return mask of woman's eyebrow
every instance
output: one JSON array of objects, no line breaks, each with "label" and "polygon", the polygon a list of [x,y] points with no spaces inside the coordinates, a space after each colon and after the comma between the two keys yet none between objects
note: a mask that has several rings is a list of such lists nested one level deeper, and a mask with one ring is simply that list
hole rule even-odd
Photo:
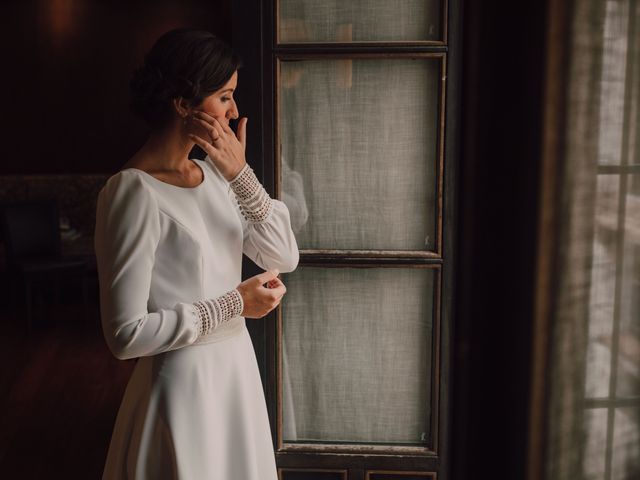
[{"label": "woman's eyebrow", "polygon": [[222,91],[221,92],[221,93],[225,93],[225,92],[229,91],[233,92],[235,90],[232,88],[228,88],[230,89],[226,89]]}]

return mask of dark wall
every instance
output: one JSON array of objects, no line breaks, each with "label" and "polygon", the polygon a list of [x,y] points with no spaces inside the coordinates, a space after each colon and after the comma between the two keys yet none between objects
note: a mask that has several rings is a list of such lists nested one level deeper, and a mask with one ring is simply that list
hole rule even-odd
[{"label": "dark wall", "polygon": [[456,480],[480,479],[521,480],[525,478],[530,382],[534,279],[537,232],[537,211],[542,138],[543,87],[545,65],[546,1],[530,0],[514,3],[509,1],[488,0],[480,2],[466,1],[463,15],[462,127],[459,190],[459,207],[457,291],[457,312],[454,330],[454,392],[452,444],[452,478]]},{"label": "dark wall", "polygon": [[65,173],[109,173],[118,169],[137,149],[146,137],[146,126],[128,111],[128,84],[131,73],[158,36],[169,29],[181,26],[194,26],[207,29],[231,42],[231,0],[12,0],[1,4],[3,27],[0,32],[3,72],[0,76],[4,125],[2,131],[3,159],[0,163],[0,174]]}]

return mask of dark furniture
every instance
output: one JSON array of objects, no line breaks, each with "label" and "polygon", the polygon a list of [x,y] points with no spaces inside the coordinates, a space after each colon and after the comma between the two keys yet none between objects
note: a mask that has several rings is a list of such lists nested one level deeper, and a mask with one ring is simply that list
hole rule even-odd
[{"label": "dark furniture", "polygon": [[[6,263],[10,288],[22,288],[25,301],[25,312],[27,328],[30,332],[33,325],[34,288],[41,287],[45,290],[53,288],[57,298],[60,285],[71,282],[77,282],[81,284],[84,309],[88,313],[87,262],[83,258],[66,257],[62,255],[57,202],[53,200],[34,201],[6,204],[0,208],[0,220],[2,227],[6,257]],[[14,305],[20,305],[14,301]]]}]

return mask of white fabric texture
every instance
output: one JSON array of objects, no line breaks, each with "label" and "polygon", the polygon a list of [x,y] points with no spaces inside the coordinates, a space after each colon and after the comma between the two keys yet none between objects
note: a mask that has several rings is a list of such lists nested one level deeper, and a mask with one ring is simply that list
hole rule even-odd
[{"label": "white fabric texture", "polygon": [[273,207],[273,202],[266,191],[259,182],[253,171],[249,165],[245,164],[238,174],[230,182],[231,187],[236,195],[239,207],[242,214],[245,219],[250,222],[259,223],[263,222],[270,214]]},{"label": "white fabric texture", "polygon": [[[279,93],[280,105],[279,125],[280,129],[283,199],[292,212],[302,204],[311,220],[297,226],[296,235],[301,249],[378,250],[436,250],[438,128],[440,68],[438,59],[357,59],[353,60],[323,60],[283,61],[280,65],[282,80]],[[292,181],[291,175],[299,175],[303,183]],[[345,69],[349,70],[348,79],[343,76]]]},{"label": "white fabric texture", "polygon": [[563,107],[563,121],[553,135],[562,139],[561,164],[558,168],[558,197],[552,206],[556,211],[558,230],[551,255],[555,265],[555,276],[550,295],[547,412],[544,442],[545,480],[589,480],[594,479],[635,480],[640,477],[640,331],[638,223],[640,216],[640,180],[637,171],[617,167],[638,164],[638,143],[640,100],[640,4],[627,0],[575,0],[567,11],[570,35],[565,36],[568,67],[567,78],[556,79],[566,88],[566,101]]},{"label": "white fabric texture", "polygon": [[410,41],[441,40],[441,0],[405,0],[398,2],[363,0],[351,0],[347,2],[338,0],[279,0],[279,31],[280,41],[284,43],[295,42],[325,42]]},{"label": "white fabric texture", "polygon": [[244,307],[244,302],[239,290],[235,289],[215,299],[207,299],[199,301],[194,304],[197,310],[200,322],[199,336],[207,336],[211,334],[214,329],[218,328],[221,323],[228,321],[242,314]]},{"label": "white fabric texture", "polygon": [[435,270],[423,268],[326,268],[305,266],[283,277],[288,290],[282,305],[283,333],[283,433],[285,441],[300,442],[305,441],[427,444],[430,440],[430,412],[433,344],[433,298]]},{"label": "white fabric texture", "polygon": [[214,299],[234,289],[241,281],[241,263],[243,252],[262,268],[288,272],[296,269],[299,253],[285,204],[275,199],[270,214],[262,223],[249,223],[242,215],[230,186],[208,158],[203,161],[194,160],[204,171],[203,183],[193,188],[183,188],[165,183],[140,170],[126,169],[112,176],[99,194],[96,219],[95,244],[100,286],[101,312],[104,337],[113,354],[122,359],[140,357],[127,387],[115,425],[104,472],[104,479],[176,479],[185,480],[242,478],[252,480],[277,478],[269,424],[257,363],[244,318],[239,316],[222,323],[207,335],[199,336],[200,320],[194,303],[204,299]]}]

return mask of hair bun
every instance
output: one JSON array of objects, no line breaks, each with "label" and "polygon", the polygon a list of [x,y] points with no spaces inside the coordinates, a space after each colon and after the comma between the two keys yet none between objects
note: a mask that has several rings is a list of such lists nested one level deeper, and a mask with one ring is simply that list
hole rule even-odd
[{"label": "hair bun", "polygon": [[199,83],[182,76],[175,76],[174,88],[176,95],[188,99],[192,99],[197,97],[201,94]]}]

